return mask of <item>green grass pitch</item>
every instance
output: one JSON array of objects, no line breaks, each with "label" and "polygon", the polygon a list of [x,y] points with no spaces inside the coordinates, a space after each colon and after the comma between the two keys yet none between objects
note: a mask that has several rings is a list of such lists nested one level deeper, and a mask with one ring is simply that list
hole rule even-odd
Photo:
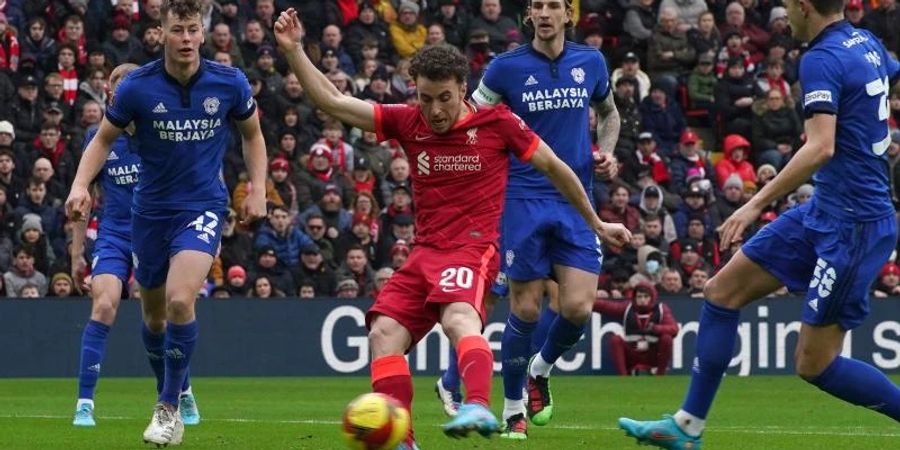
[{"label": "green grass pitch", "polygon": [[[182,449],[343,449],[338,423],[344,406],[355,396],[369,389],[368,378],[197,378],[193,386],[204,421],[198,426],[187,428]],[[842,403],[796,378],[755,376],[747,378],[727,377],[719,394],[704,441],[704,449],[722,450],[833,449],[900,449],[900,427],[894,422],[876,413]],[[579,377],[557,376],[552,382],[557,414],[547,427],[530,427],[529,441],[520,444],[495,438],[488,441],[477,435],[458,441],[444,437],[439,427],[446,420],[432,391],[434,377],[417,377],[414,417],[418,439],[423,450],[466,449],[624,449],[639,448],[616,427],[616,418],[623,415],[651,420],[678,407],[687,383],[687,377]],[[149,379],[101,379],[96,398],[97,427],[88,430],[71,426],[76,390],[75,379],[0,379],[0,449],[151,449],[155,446],[142,444],[141,433],[147,424],[155,398],[153,381]],[[502,407],[502,385],[497,376],[493,393],[495,413]]]}]

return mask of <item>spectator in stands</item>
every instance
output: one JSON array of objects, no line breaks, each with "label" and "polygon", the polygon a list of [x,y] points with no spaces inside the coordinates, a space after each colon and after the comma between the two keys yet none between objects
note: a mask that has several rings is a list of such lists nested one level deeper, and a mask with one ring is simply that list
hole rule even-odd
[{"label": "spectator in stands", "polygon": [[43,17],[37,16],[29,19],[28,24],[28,33],[21,42],[21,54],[23,58],[30,57],[40,63],[52,60],[56,53],[56,42],[48,33],[46,20]]},{"label": "spectator in stands", "polygon": [[637,147],[637,142],[641,127],[641,119],[637,101],[637,95],[638,81],[632,76],[625,75],[615,81],[614,101],[620,117],[620,130],[615,151],[617,156],[620,161],[631,155]]},{"label": "spectator in stands", "polygon": [[621,77],[630,76],[636,81],[636,101],[639,102],[644,99],[649,95],[651,84],[649,75],[641,70],[640,60],[636,53],[632,52],[627,52],[622,59],[621,67],[615,69],[612,74],[611,78],[611,82],[615,84]]},{"label": "spectator in stands", "polygon": [[[39,158],[47,158],[51,163],[54,170],[59,173],[58,179],[68,183],[73,179],[77,167],[79,155],[76,154],[62,137],[59,129],[50,122],[45,122],[42,127],[41,132],[30,153],[28,160],[33,161]],[[49,201],[58,200],[63,197],[55,197],[50,196]],[[52,194],[59,195],[58,189]]]},{"label": "spectator in stands", "polygon": [[767,48],[770,38],[769,33],[758,25],[746,20],[745,8],[738,2],[732,2],[726,8],[726,21],[720,27],[720,33],[726,37],[727,43],[729,33],[736,32],[740,34],[742,41],[745,41],[746,49],[750,52],[753,62],[759,62],[763,57],[763,52]]},{"label": "spectator in stands", "polygon": [[[246,173],[242,172],[239,176],[237,184],[232,193],[232,207],[238,211],[242,210],[244,203],[250,194],[250,183]],[[271,179],[267,178],[264,188],[266,192],[266,199],[269,204],[280,206],[284,206],[284,203],[280,197]]]},{"label": "spectator in stands", "polygon": [[[301,171],[296,182],[298,186],[298,192],[301,199],[308,197],[314,203],[319,202],[325,194],[326,187],[331,186],[340,197],[348,196],[351,188],[347,185],[345,177],[333,166],[331,149],[325,144],[317,142],[310,149],[306,170]],[[309,192],[308,196],[304,192]]]},{"label": "spectator in stands", "polygon": [[438,0],[439,10],[427,20],[427,23],[432,24],[436,23],[441,25],[448,43],[458,48],[462,48],[466,41],[466,35],[469,28],[469,19],[465,13],[458,8],[459,0]]},{"label": "spectator in stands", "polygon": [[406,262],[411,252],[408,242],[402,239],[398,239],[391,247],[390,252],[390,268],[393,270],[399,270]]},{"label": "spectator in stands", "polygon": [[[291,224],[291,218],[289,210],[284,206],[273,206],[269,214],[268,223],[262,225],[256,232],[255,245],[257,249],[272,247],[281,263],[287,267],[295,267],[299,261],[300,250],[306,246],[313,243],[311,239],[297,227]],[[294,292],[293,287],[281,289],[285,292]]]},{"label": "spectator in stands", "polygon": [[59,206],[65,198],[68,192],[67,183],[63,183],[59,178],[55,177],[55,173],[50,160],[43,156],[36,159],[32,167],[32,177],[42,180],[47,188],[47,198],[50,203]]},{"label": "spectator in stands", "polygon": [[133,62],[139,65],[142,65],[160,58],[163,50],[161,26],[159,23],[155,23],[149,22],[142,29],[141,47],[130,54],[128,61]]},{"label": "spectator in stands", "polygon": [[679,22],[677,9],[669,7],[664,7],[659,10],[659,24],[655,28],[649,41],[648,58],[648,69],[655,82],[659,84],[670,96],[675,96],[679,76],[692,68],[696,61],[696,54],[694,48],[689,45],[686,33],[679,29]]},{"label": "spectator in stands", "polygon": [[357,157],[353,165],[353,169],[349,174],[349,182],[352,186],[353,190],[358,194],[364,192],[372,194],[380,186],[376,177],[372,171],[368,159],[361,157]]},{"label": "spectator in stands", "polygon": [[649,245],[645,245],[638,249],[637,256],[638,260],[635,273],[629,279],[629,286],[635,286],[642,282],[648,282],[654,285],[660,282],[663,270],[666,268],[665,257],[658,249]]},{"label": "spectator in stands", "polygon": [[625,186],[619,185],[612,188],[610,198],[610,203],[602,207],[599,213],[601,220],[607,222],[624,224],[630,231],[634,231],[638,229],[640,224],[640,212],[635,208],[628,204],[630,194],[628,190]]},{"label": "spectator in stands", "polygon": [[31,178],[28,183],[26,197],[15,210],[16,217],[24,218],[26,214],[32,213],[38,215],[41,219],[42,228],[45,229],[52,248],[56,253],[61,255],[65,253],[65,240],[63,226],[65,222],[65,218],[61,209],[50,205],[46,198],[46,186],[42,180]]},{"label": "spectator in stands", "polygon": [[672,100],[664,87],[655,83],[651,88],[650,96],[642,101],[639,107],[642,125],[646,131],[652,132],[661,154],[667,157],[673,154],[680,136],[686,125],[685,120],[678,104]]},{"label": "spectator in stands", "polygon": [[[322,255],[324,260],[330,267],[337,267],[337,261],[334,257],[334,241],[340,233],[336,230],[332,231],[328,229],[323,217],[319,214],[310,214],[305,220],[305,229],[307,234],[317,246]],[[334,238],[329,237],[330,234],[334,234]]]},{"label": "spectator in stands", "polygon": [[265,30],[272,30],[274,25],[275,15],[275,9],[274,0],[256,0],[256,3],[254,11],[254,17],[259,20]]},{"label": "spectator in stands", "polygon": [[849,0],[846,5],[844,14],[846,18],[853,26],[857,27],[864,28],[863,20],[865,13],[862,0]]},{"label": "spectator in stands", "polygon": [[324,122],[322,129],[322,138],[317,143],[325,145],[330,149],[332,157],[332,164],[341,174],[347,174],[352,171],[354,162],[353,147],[344,140],[345,128],[338,120],[329,119]]},{"label": "spectator in stands", "polygon": [[627,183],[633,186],[638,186],[640,179],[644,173],[649,174],[654,183],[667,186],[671,178],[668,169],[664,160],[657,152],[657,143],[653,133],[649,131],[644,131],[638,135],[638,143],[637,147],[638,151],[625,155],[622,159],[622,180]]},{"label": "spectator in stands", "polygon": [[426,45],[443,45],[447,44],[446,37],[443,26],[439,23],[433,23],[427,27]]},{"label": "spectator in stands", "polygon": [[377,200],[371,192],[363,191],[357,194],[352,203],[351,208],[351,213],[356,214],[362,214],[370,224],[372,237],[377,241],[381,229],[380,218],[381,209],[378,204]]},{"label": "spectator in stands", "polygon": [[668,254],[669,250],[669,243],[677,239],[677,235],[671,215],[662,216],[657,214],[655,215],[648,215],[643,221],[641,231],[644,235],[645,243],[654,247],[664,253]]},{"label": "spectator in stands", "polygon": [[717,180],[719,188],[723,188],[726,180],[733,174],[739,175],[743,181],[751,181],[756,182],[756,175],[752,166],[747,160],[750,149],[750,144],[743,136],[736,134],[727,135],[724,141],[724,157],[716,165]]},{"label": "spectator in stands", "polygon": [[688,77],[688,81],[687,85],[690,104],[690,108],[697,109],[706,109],[712,111],[714,107],[715,97],[715,90],[718,80],[713,70],[713,54],[708,52],[699,55],[697,66],[691,72]]},{"label": "spectator in stands", "polygon": [[[664,206],[664,200],[665,193],[659,186],[649,185],[642,190],[639,203],[639,210],[642,222],[646,222],[654,218],[659,219],[665,236],[664,240],[668,242],[677,238],[673,220],[667,209]],[[650,244],[662,250],[665,248],[658,241]]]},{"label": "spectator in stands", "polygon": [[333,296],[336,288],[336,281],[335,274],[329,263],[324,257],[319,247],[315,243],[305,247],[302,251],[300,265],[293,269],[292,274],[296,284],[302,284],[302,280],[307,280],[313,285],[316,296]]},{"label": "spectator in stands", "polygon": [[324,193],[320,201],[316,204],[311,206],[298,216],[300,221],[305,222],[307,217],[313,214],[321,216],[324,220],[326,224],[326,234],[328,238],[334,240],[342,233],[349,232],[352,222],[352,217],[348,210],[343,208],[342,195],[339,187],[334,184],[329,184],[325,186]]},{"label": "spectator in stands", "polygon": [[323,56],[329,50],[333,51],[338,61],[339,69],[352,76],[356,73],[356,69],[350,54],[347,51],[343,44],[343,35],[341,29],[336,25],[332,25],[327,26],[323,29],[321,43],[323,47]]},{"label": "spectator in stands", "polygon": [[[17,207],[23,200],[25,196],[25,186],[20,177],[15,176],[16,162],[10,145],[4,145],[0,142],[0,188],[3,188],[6,194],[7,204],[13,208]],[[12,125],[7,121],[0,121],[0,141],[10,140],[14,139],[14,133]]]},{"label": "spectator in stands", "polygon": [[640,55],[645,55],[648,47],[648,42],[657,23],[656,16],[655,0],[633,0],[625,14],[623,28],[626,34],[623,37],[623,44],[630,49]]},{"label": "spectator in stands", "polygon": [[517,30],[517,26],[513,20],[505,15],[501,15],[502,10],[500,0],[482,0],[480,7],[480,14],[473,19],[470,23],[469,28],[471,35],[471,30],[479,29],[488,32],[491,50],[495,53],[501,53],[506,50],[509,35],[511,30]]},{"label": "spectator in stands", "polygon": [[299,285],[297,295],[301,299],[309,299],[316,298],[318,295],[315,290],[315,287],[310,280],[302,280]]},{"label": "spectator in stands", "polygon": [[708,269],[703,267],[694,269],[688,282],[688,295],[694,298],[704,298],[703,290],[710,274]]},{"label": "spectator in stands", "polygon": [[398,10],[399,20],[391,24],[389,28],[392,42],[397,54],[401,58],[412,58],[418,50],[424,47],[427,34],[427,29],[420,23],[419,18],[420,6],[416,3],[410,0],[402,0]]},{"label": "spectator in stands", "polygon": [[54,297],[63,298],[76,296],[74,288],[74,284],[71,276],[64,272],[60,272],[53,275],[50,284],[50,291],[48,294],[49,297]]},{"label": "spectator in stands", "polygon": [[[254,67],[264,82],[266,87],[271,94],[275,95],[283,89],[284,82],[282,77],[275,67],[275,51],[273,47],[269,45],[260,45],[257,50]],[[277,108],[273,112],[277,112]]]},{"label": "spectator in stands", "polygon": [[87,74],[87,79],[79,84],[78,95],[75,102],[75,108],[80,109],[85,102],[92,100],[100,104],[102,109],[105,109],[108,99],[106,79],[108,78],[107,74],[101,69],[94,69],[92,72]]},{"label": "spectator in stands", "polygon": [[266,44],[271,45],[266,36],[265,30],[259,20],[255,19],[250,19],[245,23],[243,37],[239,45],[241,53],[242,59],[248,67],[256,58],[259,46]]},{"label": "spectator in stands", "polygon": [[889,261],[884,265],[879,274],[879,278],[873,287],[872,293],[874,297],[879,298],[900,295],[900,267],[894,262]]},{"label": "spectator in stands", "polygon": [[72,106],[66,101],[64,97],[63,80],[59,73],[53,72],[47,75],[44,79],[44,88],[40,96],[44,105],[53,103],[57,105],[62,109],[63,115],[63,120],[68,123],[72,123],[74,114]]},{"label": "spectator in stands", "polygon": [[766,95],[766,102],[765,111],[760,115],[754,117],[753,128],[753,146],[758,156],[757,161],[762,164],[770,164],[779,171],[793,155],[794,147],[798,142],[803,129],[802,124],[794,108],[788,107],[785,103],[785,94],[779,89],[771,89]]},{"label": "spectator in stands", "polygon": [[367,261],[376,261],[377,249],[376,243],[373,239],[371,223],[371,217],[363,213],[357,213],[353,215],[352,225],[349,233],[345,233],[340,236],[336,243],[336,258],[339,260],[344,260],[350,248],[361,247],[366,254]]},{"label": "spectator in stands", "polygon": [[15,258],[12,266],[9,271],[5,272],[3,276],[7,297],[15,297],[19,295],[23,287],[27,285],[32,285],[37,288],[39,296],[45,296],[48,288],[48,282],[46,276],[34,268],[35,260],[33,252],[28,246],[19,246],[14,253]]},{"label": "spectator in stands", "polygon": [[663,0],[660,4],[660,11],[667,8],[672,8],[676,13],[676,17],[678,20],[678,27],[679,31],[686,32],[696,28],[699,20],[702,15],[707,12],[708,8],[707,3],[703,0]]},{"label": "spectator in stands", "polygon": [[30,213],[24,215],[22,219],[22,224],[19,230],[18,237],[20,243],[30,249],[34,259],[34,268],[42,273],[48,273],[56,258],[55,254],[50,247],[42,226],[41,219],[38,215]]},{"label": "spectator in stands", "polygon": [[744,74],[752,75],[756,69],[756,62],[752,57],[751,53],[745,48],[743,39],[738,31],[732,31],[724,36],[725,45],[719,50],[716,59],[716,73],[719,78],[727,77],[727,72],[731,64],[739,62],[744,69]]},{"label": "spectator in stands", "polygon": [[413,242],[415,235],[415,226],[413,216],[409,213],[400,213],[391,217],[389,222],[384,221],[386,216],[382,215],[382,227],[383,233],[379,238],[379,249],[377,258],[374,262],[376,266],[383,266],[388,264],[392,259],[393,244],[401,240],[407,243]]},{"label": "spectator in stands", "polygon": [[395,272],[395,270],[389,267],[383,267],[377,271],[376,270],[374,286],[371,296],[373,299],[377,299],[378,295],[383,289]]},{"label": "spectator in stands", "polygon": [[355,299],[366,295],[361,295],[359,284],[352,278],[347,278],[340,280],[337,284],[337,292],[336,297],[343,299]]},{"label": "spectator in stands", "polygon": [[390,83],[390,76],[384,67],[380,67],[371,75],[369,85],[357,96],[364,100],[368,100],[383,104],[397,103],[401,102],[389,91]]},{"label": "spectator in stands", "polygon": [[407,184],[397,184],[391,192],[390,203],[385,208],[381,216],[381,225],[383,229],[390,226],[396,216],[403,214],[413,215],[412,200],[412,196],[410,188]]},{"label": "spectator in stands", "polygon": [[18,297],[23,298],[40,298],[44,296],[40,291],[40,287],[35,284],[31,283],[26,283],[18,292]]},{"label": "spectator in stands", "polygon": [[390,81],[390,89],[393,94],[401,98],[407,98],[411,95],[416,95],[415,82],[409,73],[409,69],[411,65],[411,61],[407,59],[402,59],[397,62],[397,66]]},{"label": "spectator in stands", "polygon": [[688,31],[688,38],[689,44],[694,48],[696,55],[713,54],[719,51],[722,45],[721,38],[718,29],[715,25],[715,19],[712,12],[707,11],[700,14],[695,27]]},{"label": "spectator in stands", "polygon": [[670,269],[665,269],[663,272],[661,282],[656,286],[659,296],[663,297],[682,296],[687,292],[683,284],[681,274],[678,270]]},{"label": "spectator in stands", "polygon": [[673,214],[673,219],[678,237],[682,238],[687,236],[689,222],[692,216],[701,216],[706,230],[713,230],[711,216],[708,209],[707,202],[708,192],[698,186],[692,186],[684,194],[684,202],[680,208]]},{"label": "spectator in stands", "polygon": [[280,262],[275,249],[271,246],[258,247],[255,264],[248,275],[249,279],[254,280],[254,286],[259,278],[263,277],[267,278],[272,286],[282,292],[295,292],[293,278],[289,270],[284,264]]},{"label": "spectator in stands", "polygon": [[[714,267],[718,267],[720,262],[721,257],[718,242],[715,238],[715,229],[707,228],[704,215],[696,214],[689,217],[688,225],[687,238],[693,239],[697,244],[697,251],[706,262]],[[681,249],[673,243],[671,254],[679,253]]]},{"label": "spectator in stands", "polygon": [[[700,253],[699,245],[693,238],[683,238],[673,244],[673,250],[672,257],[674,268],[681,273],[683,279],[689,279],[694,270],[700,267],[705,267],[708,263]],[[674,249],[678,248],[678,252],[677,260]]]},{"label": "spectator in stands", "polygon": [[881,0],[878,4],[876,9],[873,9],[866,14],[862,21],[863,27],[869,30],[874,34],[881,39],[887,49],[895,53],[900,52],[900,29],[897,25],[900,21],[900,16],[896,4],[896,0]]},{"label": "spectator in stands", "polygon": [[16,73],[19,68],[19,64],[21,53],[20,45],[18,40],[16,31],[10,27],[6,15],[0,11],[0,69],[9,73]]},{"label": "spectator in stands", "polygon": [[350,23],[347,30],[346,49],[354,61],[358,65],[364,59],[363,52],[363,47],[365,43],[370,42],[375,44],[375,47],[382,57],[389,56],[393,53],[393,47],[387,25],[379,18],[371,2],[366,1],[359,5],[359,15],[357,19]]},{"label": "spectator in stands", "polygon": [[744,204],[742,192],[743,190],[743,181],[738,174],[734,173],[727,178],[722,190],[722,194],[711,207],[711,213],[714,227],[718,227],[740,207]]},{"label": "spectator in stands", "polygon": [[297,189],[291,181],[289,177],[290,171],[290,165],[287,159],[277,157],[272,160],[269,166],[270,176],[275,188],[285,207],[288,210],[291,221],[299,213]]},{"label": "spectator in stands", "polygon": [[223,223],[221,243],[221,250],[219,256],[223,267],[229,268],[235,265],[240,265],[251,259],[253,254],[252,240],[246,233],[237,231],[236,223],[237,219],[237,214],[233,209],[229,208],[225,216],[225,222]]},{"label": "spectator in stands", "polygon": [[40,133],[41,125],[41,118],[38,101],[38,90],[39,82],[35,76],[28,74],[20,76],[17,82],[17,96],[10,107],[9,118],[13,125],[15,130],[15,142],[30,145]]},{"label": "spectator in stands", "polygon": [[276,286],[274,286],[272,280],[267,276],[263,275],[255,278],[253,282],[253,286],[246,296],[259,299],[279,298],[285,296],[284,292]]},{"label": "spectator in stands", "polygon": [[219,22],[213,26],[205,45],[202,49],[205,57],[210,58],[218,52],[223,52],[229,55],[233,66],[243,69],[247,67],[238,44],[228,24],[224,22]]},{"label": "spectator in stands", "polygon": [[669,163],[669,171],[671,175],[671,182],[670,187],[671,191],[682,196],[688,187],[687,183],[688,173],[695,169],[693,173],[711,182],[715,180],[714,176],[715,172],[711,163],[705,155],[705,151],[700,146],[700,140],[698,135],[691,129],[685,129],[679,140],[678,152],[673,155]]},{"label": "spectator in stands", "polygon": [[132,23],[128,16],[122,14],[115,16],[111,22],[111,30],[110,39],[103,44],[103,49],[110,57],[113,65],[118,65],[129,61],[130,56],[140,51],[142,46],[140,41],[132,35]]},{"label": "spectator in stands", "polygon": [[[393,156],[389,150],[379,143],[375,133],[367,131],[363,131],[360,138],[355,141],[353,145],[355,156],[364,158],[369,162],[370,168],[377,179],[382,181],[373,192],[381,204],[383,192],[382,187],[383,183],[391,167],[393,160]],[[408,179],[408,163],[406,164],[407,176],[403,179]]]},{"label": "spectator in stands", "polygon": [[374,272],[369,263],[366,250],[358,246],[351,246],[348,250],[345,258],[337,272],[337,277],[339,280],[346,279],[351,279],[355,281],[359,287],[359,291],[363,295],[371,291],[374,286]]}]

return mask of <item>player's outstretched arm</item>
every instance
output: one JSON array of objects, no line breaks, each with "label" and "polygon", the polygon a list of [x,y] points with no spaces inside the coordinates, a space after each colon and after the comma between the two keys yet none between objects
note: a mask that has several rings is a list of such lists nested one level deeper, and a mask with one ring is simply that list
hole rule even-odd
[{"label": "player's outstretched arm", "polygon": [[533,167],[545,175],[557,189],[582,216],[587,223],[606,244],[613,246],[621,246],[630,241],[632,234],[621,224],[605,223],[597,216],[578,177],[567,164],[557,157],[553,150],[542,140],[529,161]]},{"label": "player's outstretched arm", "polygon": [[805,122],[805,133],[808,139],[777,176],[767,184],[749,201],[729,217],[719,229],[722,247],[727,248],[740,242],[744,230],[755,221],[767,205],[795,190],[815,173],[817,169],[826,163],[833,157],[835,150],[836,116],[832,114],[819,113],[814,115]]},{"label": "player's outstretched arm", "polygon": [[300,44],[301,34],[301,24],[296,12],[293,8],[289,8],[279,16],[273,27],[276,39],[290,66],[312,102],[328,114],[349,125],[367,131],[375,132],[375,108],[372,104],[356,98],[342,94],[312,63],[302,49]]},{"label": "player's outstretched arm", "polygon": [[88,188],[105,163],[113,143],[123,130],[115,126],[105,118],[101,122],[97,132],[83,153],[65,207],[67,216],[74,221],[86,220],[91,206],[91,198]]},{"label": "player's outstretched arm", "polygon": [[266,216],[266,173],[267,159],[265,143],[257,114],[253,114],[246,119],[237,122],[237,127],[242,139],[242,145],[243,157],[247,167],[251,185],[250,195],[243,204],[243,210],[239,212],[244,223],[249,223]]},{"label": "player's outstretched arm", "polygon": [[602,153],[612,154],[615,148],[621,126],[621,120],[618,111],[614,102],[614,96],[610,93],[604,101],[593,104],[598,120],[596,131],[598,144]]}]

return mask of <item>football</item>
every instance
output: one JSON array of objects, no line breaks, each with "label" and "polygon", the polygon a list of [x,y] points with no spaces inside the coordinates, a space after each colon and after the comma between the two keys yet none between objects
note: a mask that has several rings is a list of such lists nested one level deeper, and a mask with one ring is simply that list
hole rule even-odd
[{"label": "football", "polygon": [[392,450],[405,438],[409,431],[410,423],[409,412],[395,399],[387,395],[376,393],[366,393],[353,400],[345,409],[342,422],[342,429],[345,440],[350,448],[357,450]]}]

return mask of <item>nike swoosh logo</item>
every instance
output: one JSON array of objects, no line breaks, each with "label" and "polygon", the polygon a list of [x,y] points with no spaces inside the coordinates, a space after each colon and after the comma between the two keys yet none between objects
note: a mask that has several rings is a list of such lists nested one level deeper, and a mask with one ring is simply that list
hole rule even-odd
[{"label": "nike swoosh logo", "polygon": [[459,288],[454,289],[442,288],[442,291],[446,293],[451,293],[461,291],[461,289]]},{"label": "nike swoosh logo", "polygon": [[655,431],[651,433],[651,437],[654,439],[659,440],[673,440],[677,439],[677,437],[673,435],[662,433]]},{"label": "nike swoosh logo", "polygon": [[431,138],[433,136],[431,135],[417,135],[419,134],[415,135],[415,140],[420,141],[426,140]]}]

